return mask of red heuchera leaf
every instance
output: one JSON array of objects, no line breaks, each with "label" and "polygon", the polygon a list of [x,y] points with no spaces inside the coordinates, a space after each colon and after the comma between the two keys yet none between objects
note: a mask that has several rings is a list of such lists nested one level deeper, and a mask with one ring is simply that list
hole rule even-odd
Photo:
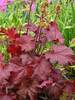
[{"label": "red heuchera leaf", "polygon": [[46,59],[41,59],[38,65],[37,65],[33,74],[33,78],[34,77],[40,81],[41,80],[46,80],[50,75],[51,69],[51,65],[49,64],[50,63],[45,60]]},{"label": "red heuchera leaf", "polygon": [[53,81],[54,80],[50,79],[48,80],[47,80],[43,82],[42,83],[39,87],[41,88],[48,87],[48,85],[52,85]]},{"label": "red heuchera leaf", "polygon": [[62,79],[62,76],[59,70],[55,69],[51,69],[53,70],[51,71],[50,75],[54,81],[55,82]]},{"label": "red heuchera leaf", "polygon": [[24,65],[29,64],[33,61],[32,57],[31,57],[27,54],[22,54],[20,57],[22,61],[23,66]]},{"label": "red heuchera leaf", "polygon": [[12,97],[13,96],[6,95],[2,96],[0,96],[0,100],[17,100]]},{"label": "red heuchera leaf", "polygon": [[52,100],[59,100],[59,98],[62,94],[62,85],[61,88],[56,85],[58,84],[54,83],[53,82],[52,86],[49,87],[49,95],[51,99],[52,97]]},{"label": "red heuchera leaf", "polygon": [[38,82],[36,80],[28,78],[29,79],[26,79],[23,81],[22,82],[18,92],[17,93],[24,98],[27,99],[28,96],[30,100],[37,100],[36,97],[36,96],[38,92]]},{"label": "red heuchera leaf", "polygon": [[60,100],[60,98],[63,94],[64,96],[64,93],[68,94],[66,96],[66,100],[72,100],[72,86],[71,81],[70,83],[68,79],[66,83],[64,79],[60,79],[59,81],[55,82],[53,82],[53,84],[48,86],[48,88],[47,88],[49,92],[48,92],[51,99],[54,100]]},{"label": "red heuchera leaf", "polygon": [[68,100],[72,100],[72,92],[73,94],[72,90],[73,86],[72,87],[72,82],[67,80],[65,80],[64,83],[66,83],[64,88],[63,91],[65,93],[67,97],[66,99]]},{"label": "red heuchera leaf", "polygon": [[[32,77],[32,75],[34,71],[35,68],[33,67],[35,67],[37,63],[36,60],[37,59],[31,59],[31,61],[27,61],[31,58],[28,59],[28,57],[31,57],[28,55],[23,55],[25,56],[24,61],[25,62],[22,61],[23,57],[19,62],[21,63],[19,65],[18,60],[20,58],[16,59],[16,63],[14,60],[11,60],[12,63],[18,64],[18,65],[21,69],[18,73],[14,73],[15,76],[16,74],[15,78],[14,76],[12,76],[12,80],[11,81],[15,84],[19,83],[19,81],[20,83],[22,79],[28,77]],[[34,63],[35,61],[36,63],[36,64]],[[13,75],[13,73],[11,74]],[[22,62],[23,62],[23,63],[22,64]]]},{"label": "red heuchera leaf", "polygon": [[9,71],[5,69],[0,68],[0,83],[5,82],[6,78],[7,80],[10,75]]},{"label": "red heuchera leaf", "polygon": [[8,28],[5,33],[8,37],[9,39],[14,40],[15,40],[15,39],[20,37],[18,33],[17,33],[15,28]]},{"label": "red heuchera leaf", "polygon": [[72,92],[75,93],[75,80],[72,80],[72,86],[73,84]]},{"label": "red heuchera leaf", "polygon": [[22,65],[21,60],[22,59],[18,56],[15,56],[10,59],[10,63],[17,64],[15,65],[21,66]]},{"label": "red heuchera leaf", "polygon": [[[30,78],[34,76],[33,73],[34,73],[36,66],[38,65],[39,62],[39,59],[37,57],[33,57],[33,59],[31,59],[31,61],[28,61],[29,59],[28,58],[25,58],[26,61],[24,61],[25,63],[24,63],[23,64],[21,63],[20,67],[21,66],[22,69],[19,71],[19,73],[17,73],[16,77],[13,79],[13,83],[17,84],[18,82],[21,82],[22,79],[27,77],[27,78]],[[27,63],[26,63],[27,62]]]},{"label": "red heuchera leaf", "polygon": [[61,42],[59,43],[64,43],[64,38],[62,36],[61,32],[59,31],[58,26],[56,22],[51,22],[48,27],[47,29],[43,29],[43,33],[45,33],[48,40],[49,41],[55,42],[56,43]]},{"label": "red heuchera leaf", "polygon": [[13,56],[22,54],[21,53],[21,47],[14,44],[10,44],[12,45],[9,45],[7,49],[8,53],[9,53]]},{"label": "red heuchera leaf", "polygon": [[46,59],[49,59],[51,63],[55,63],[58,62],[60,64],[73,64],[71,63],[75,61],[73,58],[72,60],[72,55],[74,55],[72,50],[69,48],[63,45],[57,46],[58,45],[54,45],[52,48],[52,51],[49,52],[45,54]]},{"label": "red heuchera leaf", "polygon": [[[10,70],[5,70],[10,74],[7,78],[8,81],[9,79],[8,83],[12,84],[12,86],[15,84],[19,83],[20,80],[24,77],[23,75],[27,73],[23,73],[26,72],[23,67],[10,62],[7,66],[7,68]],[[20,77],[21,79],[19,79]],[[24,70],[25,71],[23,71],[23,70]],[[22,72],[22,73],[21,74],[21,72]]]},{"label": "red heuchera leaf", "polygon": [[0,54],[0,62],[1,64],[4,60],[4,58],[2,54]]},{"label": "red heuchera leaf", "polygon": [[[72,87],[72,92],[75,93],[75,80],[68,80],[70,81],[65,80],[65,83],[68,83],[66,84],[70,83]],[[65,90],[65,92],[66,92],[66,91]]]},{"label": "red heuchera leaf", "polygon": [[17,40],[15,39],[20,37],[20,36],[16,31],[16,29],[12,27],[13,28],[10,28],[6,29],[1,27],[0,29],[0,33],[4,33],[2,34],[5,35],[11,40]]},{"label": "red heuchera leaf", "polygon": [[33,38],[28,35],[25,35],[21,37],[22,38],[17,39],[18,44],[21,46],[22,51],[26,51],[27,52],[33,50],[35,47],[35,42]]},{"label": "red heuchera leaf", "polygon": [[8,65],[3,65],[5,66],[0,67],[0,82],[2,85],[4,81],[5,84],[5,81],[9,79],[11,72],[16,72],[22,69],[20,68],[16,65],[12,63],[8,63]]}]

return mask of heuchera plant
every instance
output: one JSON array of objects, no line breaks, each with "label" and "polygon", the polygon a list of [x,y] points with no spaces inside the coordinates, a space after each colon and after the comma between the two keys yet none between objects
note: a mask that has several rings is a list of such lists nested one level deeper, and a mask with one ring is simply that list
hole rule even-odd
[{"label": "heuchera plant", "polygon": [[[34,23],[30,23],[29,19],[28,22],[25,26],[25,28],[27,31],[21,37],[16,30],[16,28],[10,28],[6,29],[4,28],[0,28],[0,33],[6,36],[7,42],[7,52],[9,53],[10,57],[8,61],[8,63],[4,63],[4,59],[3,54],[0,54],[0,100],[47,100],[45,99],[52,100],[60,100],[60,97],[64,95],[65,93],[66,97],[66,100],[72,100],[72,93],[75,92],[74,85],[75,82],[73,80],[73,82],[63,76],[60,70],[54,68],[55,65],[58,64],[62,65],[62,66],[75,64],[75,56],[72,50],[64,45],[64,39],[61,34],[61,33],[58,28],[56,21],[53,21],[49,23],[48,24],[46,27],[43,27],[39,25],[37,27]],[[50,42],[51,43],[50,48],[46,49],[46,44]],[[33,36],[32,36],[28,33],[33,32],[36,34]],[[43,20],[43,15],[42,18]]]}]

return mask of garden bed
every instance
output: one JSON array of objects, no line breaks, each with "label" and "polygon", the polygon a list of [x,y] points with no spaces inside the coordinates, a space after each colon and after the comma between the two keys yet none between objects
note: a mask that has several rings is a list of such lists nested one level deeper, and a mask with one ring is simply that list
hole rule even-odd
[{"label": "garden bed", "polygon": [[75,100],[75,4],[73,0],[22,0],[1,0],[0,5],[0,100]]}]

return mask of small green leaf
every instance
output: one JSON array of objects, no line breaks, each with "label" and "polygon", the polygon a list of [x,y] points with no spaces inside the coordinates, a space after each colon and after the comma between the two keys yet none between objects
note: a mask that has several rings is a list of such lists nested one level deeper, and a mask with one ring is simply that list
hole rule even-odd
[{"label": "small green leaf", "polygon": [[75,69],[75,65],[71,66],[68,67]]},{"label": "small green leaf", "polygon": [[75,38],[73,38],[70,43],[70,47],[75,47]]}]

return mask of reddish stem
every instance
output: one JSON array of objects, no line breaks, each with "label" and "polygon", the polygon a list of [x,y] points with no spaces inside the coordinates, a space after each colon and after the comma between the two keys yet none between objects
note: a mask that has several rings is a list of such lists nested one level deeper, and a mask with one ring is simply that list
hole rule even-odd
[{"label": "reddish stem", "polygon": [[[29,11],[28,18],[28,25],[29,27],[30,20],[31,8],[33,3],[33,0],[32,1],[32,2],[31,2]],[[29,29],[27,27],[27,32],[25,33],[28,33]]]}]

